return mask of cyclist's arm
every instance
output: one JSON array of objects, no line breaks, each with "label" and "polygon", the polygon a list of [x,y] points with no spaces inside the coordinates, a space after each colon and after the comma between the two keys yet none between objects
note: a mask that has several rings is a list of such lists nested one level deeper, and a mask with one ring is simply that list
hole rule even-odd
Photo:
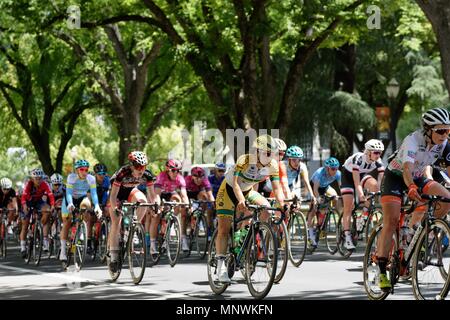
[{"label": "cyclist's arm", "polygon": [[214,196],[213,195],[212,190],[210,190],[206,192],[207,197],[208,201],[214,202],[215,200]]},{"label": "cyclist's arm", "polygon": [[155,203],[159,205],[161,201],[160,200],[160,195],[155,190],[154,185],[149,185],[151,186],[147,186],[147,199],[149,202],[150,203]]},{"label": "cyclist's arm", "polygon": [[13,197],[12,200],[13,205],[16,212],[17,214],[18,212],[18,206],[17,197]]},{"label": "cyclist's arm", "polygon": [[239,185],[238,181],[239,177],[238,176],[234,176],[233,179],[233,186],[232,184],[233,190],[235,195],[237,200],[238,200],[238,203],[245,203],[245,198]]},{"label": "cyclist's arm", "polygon": [[378,190],[381,190],[381,185],[384,174],[384,172],[379,172],[378,177]]},{"label": "cyclist's arm", "polygon": [[424,172],[424,177],[430,179],[434,180],[433,179],[432,174],[433,170],[432,166],[426,166]]},{"label": "cyclist's arm", "polygon": [[117,196],[120,189],[120,185],[118,185],[115,183],[113,183],[113,185],[111,189],[110,197],[110,201],[111,207],[113,210],[116,208],[117,202]]},{"label": "cyclist's arm", "polygon": [[189,199],[187,195],[187,192],[185,187],[182,187],[180,190],[180,192],[183,203],[189,203]]},{"label": "cyclist's arm", "polygon": [[275,197],[278,203],[279,203],[281,207],[284,206],[284,200],[285,200],[279,180],[273,180],[271,181]]},{"label": "cyclist's arm", "polygon": [[320,197],[319,196],[319,191],[320,183],[316,182],[318,181],[313,181],[313,193],[316,198]]},{"label": "cyclist's arm", "polygon": [[406,185],[407,186],[411,186],[409,185],[414,184],[413,175],[414,167],[414,163],[408,162],[404,162],[403,167],[403,178]]},{"label": "cyclist's arm", "polygon": [[302,177],[306,187],[309,193],[312,197],[315,197],[314,193],[310,185],[309,180],[309,173],[305,166],[305,170],[302,171]]}]

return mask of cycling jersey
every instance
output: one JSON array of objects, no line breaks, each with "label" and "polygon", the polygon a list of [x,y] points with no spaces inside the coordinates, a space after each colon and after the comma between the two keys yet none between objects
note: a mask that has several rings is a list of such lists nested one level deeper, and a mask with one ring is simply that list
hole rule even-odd
[{"label": "cycling jersey", "polygon": [[133,188],[138,186],[139,184],[144,183],[149,187],[154,184],[154,175],[150,170],[146,169],[141,177],[137,178],[132,175],[132,170],[131,165],[127,165],[122,167],[111,177],[110,182],[112,185],[119,186],[125,188]]},{"label": "cycling jersey", "polygon": [[307,167],[305,163],[301,162],[299,164],[299,168],[295,169],[290,166],[288,161],[283,161],[285,162],[287,178],[288,180],[288,185],[291,191],[292,191],[294,184],[298,181],[299,177],[303,172],[307,171]]},{"label": "cycling jersey", "polygon": [[213,174],[209,176],[208,179],[212,188],[213,196],[216,197],[221,184],[225,177],[225,176],[220,177],[222,178],[217,178],[215,174]]},{"label": "cycling jersey", "polygon": [[62,184],[57,188],[59,189],[55,190],[52,187],[52,191],[54,195],[55,201],[62,199],[65,195],[66,189],[64,185]]},{"label": "cycling jersey", "polygon": [[319,183],[319,187],[321,188],[325,188],[332,184],[334,181],[338,181],[339,185],[341,182],[341,174],[340,170],[337,170],[336,174],[334,176],[330,176],[327,172],[326,168],[325,167],[321,167],[314,172],[310,180],[314,183]]},{"label": "cycling jersey", "polygon": [[0,189],[0,208],[5,208],[7,207],[10,202],[11,204],[12,199],[16,197],[16,193],[14,189],[9,189],[5,195],[5,192],[4,194],[2,189]]},{"label": "cycling jersey", "polygon": [[194,181],[193,177],[191,176],[187,176],[185,179],[186,186],[186,190],[192,192],[209,191],[211,190],[211,186],[209,181],[208,178],[204,177],[200,185],[197,185]]},{"label": "cycling jersey", "polygon": [[406,137],[395,156],[389,164],[388,169],[394,173],[401,176],[403,173],[403,164],[407,162],[414,164],[412,175],[416,178],[423,176],[426,167],[435,163],[439,158],[443,158],[446,166],[450,166],[450,146],[445,139],[444,144],[434,145],[429,148],[428,147],[421,129],[419,129]]},{"label": "cycling jersey", "polygon": [[343,166],[348,172],[356,171],[360,173],[367,173],[372,171],[376,168],[378,172],[384,172],[385,168],[383,163],[381,159],[369,163],[367,156],[365,153],[358,152],[348,158],[345,162]]},{"label": "cycling jersey", "polygon": [[23,192],[22,196],[21,201],[22,206],[26,204],[26,202],[41,202],[44,195],[48,196],[50,201],[50,205],[53,206],[55,201],[54,196],[52,192],[49,184],[45,181],[41,180],[37,188],[34,185],[33,181],[29,180],[26,185]]},{"label": "cycling jersey", "polygon": [[160,173],[157,177],[155,184],[155,188],[158,188],[162,190],[162,193],[172,193],[176,191],[179,191],[183,189],[186,189],[186,183],[184,177],[180,174],[178,174],[175,180],[171,180],[166,171]]},{"label": "cycling jersey", "polygon": [[232,186],[234,176],[239,176],[238,183],[242,191],[247,191],[251,189],[256,184],[264,180],[269,177],[271,181],[280,180],[279,175],[279,167],[277,162],[275,159],[271,159],[270,163],[266,166],[262,166],[262,164],[256,165],[258,164],[251,163],[251,155],[241,155],[238,159],[235,165],[229,169],[225,176],[226,183]]},{"label": "cycling jersey", "polygon": [[110,182],[110,178],[108,176],[104,176],[102,184],[98,184],[98,182],[96,186],[97,190],[97,196],[99,200],[100,204],[100,205],[105,206],[109,195],[109,190],[111,186]]},{"label": "cycling jersey", "polygon": [[66,194],[67,204],[73,203],[74,199],[77,200],[86,196],[88,191],[90,191],[91,196],[94,206],[98,206],[98,201],[96,189],[96,184],[95,177],[89,174],[87,175],[86,179],[80,179],[77,173],[72,173],[68,175],[66,187],[67,187]]}]

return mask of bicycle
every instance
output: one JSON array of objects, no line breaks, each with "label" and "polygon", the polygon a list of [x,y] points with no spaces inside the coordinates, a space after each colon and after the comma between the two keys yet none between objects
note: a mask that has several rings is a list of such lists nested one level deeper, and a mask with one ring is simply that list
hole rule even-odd
[{"label": "bicycle", "polygon": [[50,221],[49,222],[50,228],[48,236],[49,244],[48,257],[50,260],[51,256],[55,255],[56,259],[58,259],[58,252],[60,252],[60,240],[61,224],[59,218],[58,218],[60,213],[61,207],[59,206],[55,206],[53,212],[50,216]]},{"label": "bicycle", "polygon": [[[317,209],[315,213],[315,240],[318,247],[320,239],[325,239],[325,243],[328,251],[333,256],[338,250],[336,242],[336,231],[338,223],[336,222],[340,220],[340,214],[333,205],[332,202],[340,198],[337,196],[332,196],[322,195],[323,202],[317,205]],[[316,247],[309,245],[309,253],[311,254],[315,251]],[[330,239],[330,235],[332,235],[332,239]],[[323,210],[326,213],[322,213]]]},{"label": "bicycle", "polygon": [[[277,240],[269,224],[260,220],[259,215],[261,211],[270,210],[281,211],[283,216],[278,220],[280,224],[285,219],[285,213],[282,209],[258,205],[251,205],[246,202],[246,207],[253,212],[238,218],[234,217],[228,240],[228,245],[225,262],[228,271],[228,275],[231,279],[236,271],[243,268],[244,277],[251,295],[257,299],[263,299],[269,292],[274,282],[277,268]],[[223,283],[218,281],[216,249],[215,243],[218,232],[217,228],[213,234],[210,244],[208,254],[207,268],[209,285],[214,293],[218,295],[222,294],[228,287],[230,283]],[[248,231],[240,246],[233,241],[235,231],[239,223],[249,219]],[[266,277],[267,279],[262,280],[258,278]]]},{"label": "bicycle", "polygon": [[188,257],[189,256],[194,247],[197,255],[202,259],[206,256],[206,254],[208,247],[208,241],[209,227],[207,222],[204,204],[209,205],[215,202],[200,200],[193,200],[192,203],[199,205],[189,214],[189,218],[186,223],[190,226],[190,231],[188,235],[189,249]]},{"label": "bicycle", "polygon": [[80,271],[84,263],[87,251],[87,223],[83,219],[84,214],[87,209],[83,208],[75,208],[72,213],[71,225],[69,229],[68,241],[66,241],[67,260],[62,262],[62,267],[64,271],[70,266],[72,255],[74,259],[74,264],[77,271]]},{"label": "bicycle", "polygon": [[[380,221],[382,217],[382,213],[379,209],[380,207],[375,204],[375,198],[381,194],[380,190],[377,192],[370,192],[365,194],[366,200],[370,203],[367,216],[363,216],[361,210],[365,204],[362,203],[355,205],[352,211],[351,218],[351,233],[354,246],[356,247],[361,235],[365,235],[366,243],[369,236],[369,230],[371,231],[376,224]],[[336,230],[336,239],[338,251],[344,258],[349,258],[356,249],[347,250],[344,245],[345,240],[345,236],[343,228],[343,221],[344,215],[342,214],[339,219]],[[358,219],[362,219],[363,223],[361,228],[358,229],[357,223]]]},{"label": "bicycle", "polygon": [[[285,202],[291,202],[289,209],[289,218],[287,226],[289,237],[289,243],[288,248],[289,252],[288,256],[290,261],[295,267],[299,267],[303,261],[305,257],[307,248],[307,241],[308,237],[307,232],[307,226],[305,217],[302,211],[301,204],[309,203],[309,201],[301,201],[295,196],[293,199],[285,200]],[[307,208],[303,208],[303,210],[309,210],[309,204]]]},{"label": "bicycle", "polygon": [[92,260],[94,260],[98,252],[99,259],[101,263],[105,263],[106,261],[107,246],[109,234],[110,226],[110,218],[105,216],[104,216],[94,224],[94,245],[93,256]]},{"label": "bicycle", "polygon": [[8,239],[7,233],[8,219],[8,215],[3,211],[8,211],[8,209],[4,209],[0,208],[0,213],[2,216],[0,223],[0,257],[5,258],[6,258],[7,254],[7,237]]},{"label": "bicycle", "polygon": [[31,211],[30,221],[29,221],[26,238],[26,250],[25,263],[28,264],[32,259],[37,267],[40,262],[42,253],[43,235],[43,227],[41,221],[41,210],[38,210],[34,207],[29,207],[29,211]]},{"label": "bicycle", "polygon": [[136,202],[136,203],[123,202],[121,205],[121,209],[116,209],[114,214],[121,215],[120,224],[119,255],[117,271],[112,271],[110,266],[111,262],[109,244],[109,240],[108,243],[106,257],[108,268],[108,270],[113,281],[116,281],[119,277],[126,258],[128,258],[128,263],[131,276],[134,284],[139,284],[142,280],[145,272],[147,251],[145,240],[145,230],[140,220],[138,222],[136,210],[140,207],[149,207],[157,210],[158,205],[154,204]]},{"label": "bicycle", "polygon": [[[426,214],[414,234],[409,244],[400,234],[406,216],[415,210],[414,204],[408,211],[403,207],[401,213],[399,223],[393,236],[387,267],[387,274],[393,288],[388,292],[381,291],[378,286],[379,278],[379,270],[376,258],[376,249],[378,237],[383,227],[382,222],[372,231],[365,251],[363,269],[365,290],[370,300],[383,300],[390,294],[394,294],[394,287],[400,278],[407,279],[412,277],[412,285],[415,298],[419,300],[444,299],[448,294],[450,282],[449,272],[450,268],[450,250],[448,250],[448,240],[450,236],[450,227],[446,221],[433,217],[437,201],[450,202],[450,199],[422,194],[422,199],[427,200],[428,208]],[[400,241],[404,244],[400,247]]]},{"label": "bicycle", "polygon": [[179,206],[190,206],[190,203],[168,202],[164,201],[162,203],[163,211],[156,213],[162,215],[158,227],[158,231],[157,246],[158,250],[156,254],[150,255],[151,259],[151,266],[157,265],[160,260],[162,254],[166,254],[171,267],[175,266],[179,257],[181,249],[181,229],[179,221],[174,211],[174,207]]}]

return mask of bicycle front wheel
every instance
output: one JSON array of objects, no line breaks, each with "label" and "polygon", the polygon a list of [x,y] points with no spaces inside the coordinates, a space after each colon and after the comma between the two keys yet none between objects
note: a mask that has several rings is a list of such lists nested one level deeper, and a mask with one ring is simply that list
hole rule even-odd
[{"label": "bicycle front wheel", "polygon": [[172,216],[171,220],[168,221],[167,225],[166,236],[167,250],[167,254],[170,266],[174,267],[178,260],[181,248],[181,232],[179,222],[177,217]]},{"label": "bicycle front wheel", "polygon": [[139,223],[133,226],[131,232],[128,245],[128,258],[130,271],[134,284],[139,284],[144,276],[146,264],[146,256],[145,231],[143,225]]},{"label": "bicycle front wheel", "polygon": [[334,255],[337,251],[338,250],[336,242],[336,239],[335,234],[336,236],[337,221],[339,220],[339,213],[334,209],[333,209],[328,212],[326,224],[325,239],[326,245],[328,250],[330,254]]},{"label": "bicycle front wheel", "polygon": [[75,266],[78,271],[81,270],[82,267],[86,257],[87,247],[87,225],[85,221],[80,221],[77,228],[75,238],[75,245],[74,260]]},{"label": "bicycle front wheel", "polygon": [[200,257],[198,258],[202,259],[205,257],[207,249],[208,243],[208,228],[205,217],[201,214],[197,219],[194,232],[195,246],[196,254]]},{"label": "bicycle front wheel", "polygon": [[372,231],[378,224],[382,222],[382,212],[378,210],[375,210],[369,214],[366,224],[364,233],[366,244]]},{"label": "bicycle front wheel", "polygon": [[43,238],[42,225],[40,222],[36,222],[33,238],[34,238],[32,255],[33,259],[35,265],[38,266],[40,262],[42,253],[42,248]]},{"label": "bicycle front wheel", "polygon": [[98,236],[98,252],[101,263],[105,263],[106,259],[107,246],[109,230],[109,226],[107,221],[103,220],[101,224],[100,230],[100,234]]},{"label": "bicycle front wheel", "polygon": [[258,226],[250,229],[250,240],[246,248],[246,259],[245,264],[247,285],[251,295],[257,299],[263,299],[269,292],[274,282],[277,268],[277,243],[276,238],[270,226],[264,222],[259,222]]},{"label": "bicycle front wheel", "polygon": [[449,279],[450,257],[450,252],[448,249],[448,239],[450,239],[450,228],[447,223],[437,218],[429,228],[429,232],[423,231],[419,237],[414,253],[412,263],[412,280],[414,296],[418,300],[440,300],[445,298],[448,294],[450,278]]},{"label": "bicycle front wheel", "polygon": [[[336,241],[338,250],[341,255],[345,258],[349,258],[351,255],[355,250],[356,249],[349,250],[344,246],[345,240],[345,236],[343,228],[343,221],[344,215],[342,214],[339,219],[338,222],[336,230]],[[352,240],[355,247],[357,246],[358,236],[357,230],[356,227],[356,219],[352,212],[350,224],[351,229],[350,231],[352,236]]]},{"label": "bicycle front wheel", "polygon": [[279,225],[274,227],[277,231],[275,233],[277,239],[278,251],[277,249],[278,254],[277,265],[277,271],[276,275],[274,279],[274,283],[279,283],[282,279],[286,271],[288,260],[289,252],[287,236],[288,238],[289,236],[287,232],[287,228],[284,221]]},{"label": "bicycle front wheel", "polygon": [[[217,295],[221,294],[228,288],[229,284],[227,283],[220,282],[218,278],[219,273],[217,256],[216,245],[215,245],[218,232],[217,228],[213,234],[211,240],[209,244],[209,248],[207,258],[207,266],[208,280],[211,290]],[[230,275],[230,269],[234,267],[234,256],[229,252],[231,244],[230,239],[228,239],[227,253],[227,257],[223,264],[223,268],[228,267],[230,280],[233,275]],[[234,268],[233,273],[234,275]]]},{"label": "bicycle front wheel", "polygon": [[300,212],[291,213],[291,215],[288,226],[289,242],[288,246],[289,254],[289,258],[291,262],[295,267],[299,267],[303,261],[306,253],[307,245],[307,232],[306,221],[303,213],[299,211]]}]

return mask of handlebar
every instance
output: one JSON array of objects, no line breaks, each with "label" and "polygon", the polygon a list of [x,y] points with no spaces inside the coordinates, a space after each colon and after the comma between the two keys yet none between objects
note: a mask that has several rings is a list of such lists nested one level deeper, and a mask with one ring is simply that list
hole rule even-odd
[{"label": "handlebar", "polygon": [[252,205],[247,202],[245,203],[247,208],[252,209],[256,211],[269,210],[275,211],[279,211],[281,212],[281,216],[280,219],[276,220],[272,220],[275,225],[280,225],[285,218],[285,212],[287,211],[287,207],[289,207],[285,204],[283,208],[279,208],[271,207],[263,205]]}]

